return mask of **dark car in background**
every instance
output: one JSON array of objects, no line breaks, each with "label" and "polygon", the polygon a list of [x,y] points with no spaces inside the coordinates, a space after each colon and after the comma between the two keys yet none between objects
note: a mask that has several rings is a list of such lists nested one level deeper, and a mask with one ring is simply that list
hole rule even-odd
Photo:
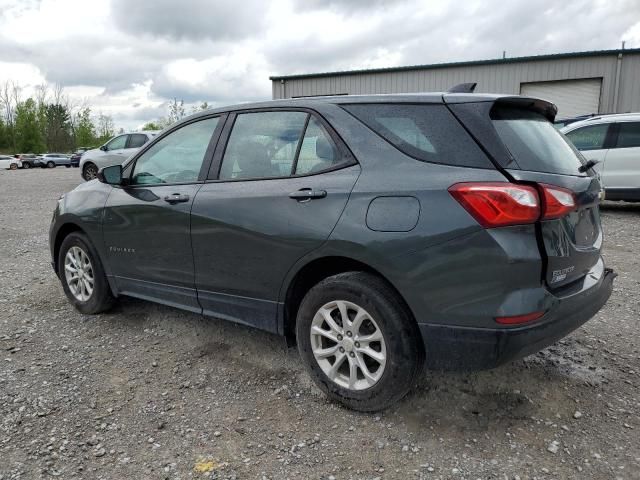
[{"label": "dark car in background", "polygon": [[22,168],[27,169],[31,168],[40,167],[41,163],[39,157],[34,154],[18,154],[14,156],[19,159],[22,163]]},{"label": "dark car in background", "polygon": [[591,318],[610,297],[614,275],[601,257],[600,182],[578,151],[553,126],[556,106],[538,99],[515,96],[439,93],[411,95],[346,96],[264,102],[208,111],[192,115],[158,135],[123,164],[100,169],[98,179],[82,184],[59,200],[50,228],[52,262],[69,300],[81,313],[94,314],[108,310],[118,295],[129,295],[252,326],[296,340],[301,357],[315,383],[330,397],[354,409],[369,411],[385,408],[409,392],[423,366],[450,368],[488,368],[535,352],[561,338]]},{"label": "dark car in background", "polygon": [[84,153],[90,149],[90,147],[86,147],[88,148],[80,148],[75,151],[70,157],[70,163],[71,167],[78,168],[80,163],[81,158]]}]

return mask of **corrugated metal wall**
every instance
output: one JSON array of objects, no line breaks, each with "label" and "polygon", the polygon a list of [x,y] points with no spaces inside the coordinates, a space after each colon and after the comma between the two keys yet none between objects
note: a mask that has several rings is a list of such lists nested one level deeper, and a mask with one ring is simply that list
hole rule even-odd
[{"label": "corrugated metal wall", "polygon": [[482,65],[469,65],[374,73],[360,73],[326,76],[284,79],[284,83],[277,79],[273,81],[273,99],[306,96],[345,94],[411,93],[416,92],[444,91],[456,84],[467,82],[478,82],[476,92],[520,94],[520,83],[593,78],[602,78],[602,89],[599,113],[606,113],[640,111],[640,54],[625,54],[622,61],[617,109],[614,103],[615,80],[618,59],[616,54],[598,56],[588,56]]}]

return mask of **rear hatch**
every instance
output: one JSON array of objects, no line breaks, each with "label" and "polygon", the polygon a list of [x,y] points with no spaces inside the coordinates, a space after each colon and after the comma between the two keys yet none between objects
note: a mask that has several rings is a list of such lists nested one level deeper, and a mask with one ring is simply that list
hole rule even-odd
[{"label": "rear hatch", "polygon": [[535,186],[545,209],[545,186],[558,187],[572,194],[574,206],[559,218],[539,221],[537,225],[538,242],[544,262],[543,276],[549,288],[553,290],[581,280],[599,260],[602,241],[602,233],[599,211],[601,184],[593,171],[579,172],[586,160],[565,137],[555,129],[552,123],[556,110],[554,105],[540,100],[521,97],[500,97],[479,102],[460,101],[453,96],[445,95],[445,100],[455,115],[489,155],[498,168],[513,182]]}]

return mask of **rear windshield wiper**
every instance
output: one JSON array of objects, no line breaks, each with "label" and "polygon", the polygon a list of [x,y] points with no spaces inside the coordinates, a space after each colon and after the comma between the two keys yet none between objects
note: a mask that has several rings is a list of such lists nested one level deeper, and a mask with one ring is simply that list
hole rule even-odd
[{"label": "rear windshield wiper", "polygon": [[591,159],[592,160],[588,160],[582,165],[578,169],[580,173],[583,173],[592,168],[597,164],[600,163],[598,162],[600,161]]}]

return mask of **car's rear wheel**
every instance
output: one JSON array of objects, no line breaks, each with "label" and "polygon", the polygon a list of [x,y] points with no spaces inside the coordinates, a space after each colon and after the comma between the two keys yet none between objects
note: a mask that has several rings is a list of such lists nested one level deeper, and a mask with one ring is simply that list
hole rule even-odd
[{"label": "car's rear wheel", "polygon": [[23,167],[24,169],[28,169],[32,167],[31,166],[30,163],[26,162],[28,163],[23,163]]},{"label": "car's rear wheel", "polygon": [[63,239],[58,258],[58,275],[62,283],[65,294],[78,311],[87,314],[95,314],[108,310],[113,305],[114,301],[102,264],[96,251],[86,235],[78,232],[73,232]]},{"label": "car's rear wheel", "polygon": [[56,166],[55,162],[51,161],[48,161],[50,162],[46,162],[48,163],[46,164],[48,168],[55,168]]},{"label": "car's rear wheel", "polygon": [[91,163],[87,163],[83,168],[83,178],[87,181],[89,181],[96,178],[97,176],[98,170],[97,166]]},{"label": "car's rear wheel", "polygon": [[386,408],[406,395],[422,370],[424,353],[417,325],[398,294],[385,282],[377,276],[363,272],[348,272],[327,278],[312,288],[303,299],[298,312],[296,330],[299,351],[304,363],[316,384],[331,398],[350,408],[363,411],[374,411]]}]

